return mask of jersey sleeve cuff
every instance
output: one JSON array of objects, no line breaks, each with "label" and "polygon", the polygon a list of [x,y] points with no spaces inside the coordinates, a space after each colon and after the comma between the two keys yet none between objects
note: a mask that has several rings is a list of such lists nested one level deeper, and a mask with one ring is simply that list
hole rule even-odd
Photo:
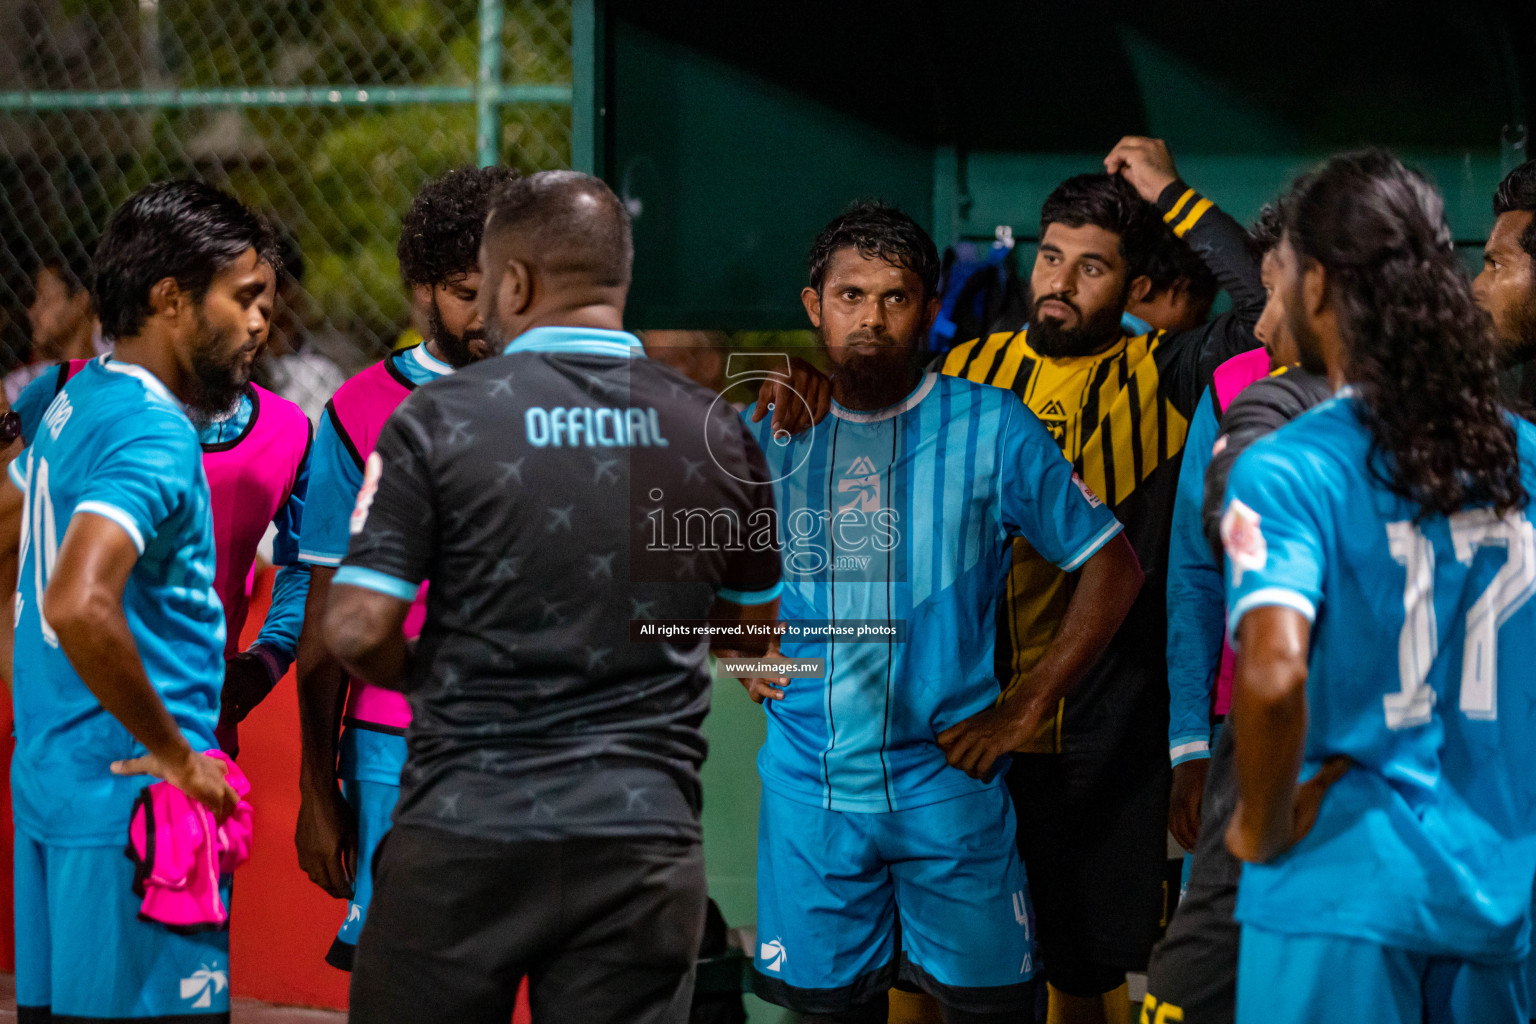
[{"label": "jersey sleeve cuff", "polygon": [[19,456],[10,462],[7,471],[10,478],[17,488],[25,490],[27,486],[27,478],[20,466],[21,460]]},{"label": "jersey sleeve cuff", "polygon": [[292,661],[292,656],[285,656],[274,650],[266,644],[258,640],[245,652],[256,657],[266,669],[274,686],[286,672]]},{"label": "jersey sleeve cuff", "polygon": [[743,591],[722,587],[717,590],[717,597],[724,600],[743,606],[765,604],[779,597],[783,589],[782,580],[769,588],[755,591]]},{"label": "jersey sleeve cuff", "polygon": [[1208,759],[1210,755],[1210,746],[1208,738],[1186,738],[1182,737],[1174,740],[1170,747],[1170,759],[1172,767],[1186,762],[1199,759]]},{"label": "jersey sleeve cuff", "polygon": [[1165,222],[1181,240],[1200,220],[1214,204],[1186,185],[1181,179],[1165,188],[1158,198],[1157,205]]},{"label": "jersey sleeve cuff", "polygon": [[339,569],[332,580],[332,585],[347,585],[367,589],[409,602],[413,600],[419,589],[420,585],[375,570],[349,565]]},{"label": "jersey sleeve cuff", "polygon": [[141,556],[145,551],[146,543],[143,533],[132,515],[119,507],[100,501],[89,500],[78,503],[74,510],[74,514],[88,513],[107,518],[121,527],[129,536]]},{"label": "jersey sleeve cuff", "polygon": [[1116,518],[1100,532],[1097,536],[1066,562],[1059,564],[1059,568],[1066,572],[1072,572],[1079,568],[1100,549],[1123,530],[1123,524]]},{"label": "jersey sleeve cuff", "polygon": [[300,549],[298,556],[300,562],[330,568],[334,568],[340,565],[343,555],[332,555]]},{"label": "jersey sleeve cuff", "polygon": [[1243,596],[1232,606],[1228,616],[1228,636],[1233,650],[1237,648],[1238,627],[1243,616],[1255,608],[1267,606],[1287,607],[1301,613],[1309,623],[1315,621],[1316,609],[1312,600],[1299,592],[1288,588],[1272,586],[1258,589]]}]

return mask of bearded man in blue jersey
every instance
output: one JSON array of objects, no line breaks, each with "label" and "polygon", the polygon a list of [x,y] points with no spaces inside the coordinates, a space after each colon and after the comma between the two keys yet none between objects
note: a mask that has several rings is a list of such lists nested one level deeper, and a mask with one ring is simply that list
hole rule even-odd
[{"label": "bearded man in blue jersey", "polygon": [[187,413],[228,410],[246,384],[267,325],[275,241],[261,218],[211,185],[185,181],[148,185],[114,212],[95,255],[93,293],[105,333],[116,342],[112,356],[90,362],[52,399],[29,449],[8,468],[25,501],[15,608],[14,687],[17,750],[11,776],[15,805],[17,999],[21,1021],[229,1020],[228,930],[174,930],[139,916],[143,880],[124,853],[135,801],[155,777],[165,779],[223,821],[237,806],[224,763],[212,757],[224,670],[225,618],[214,584],[216,559],[210,500],[198,432]]},{"label": "bearded man in blue jersey", "polygon": [[[1117,520],[1077,477],[1048,432],[1012,392],[921,370],[919,345],[936,311],[937,254],[932,240],[910,217],[880,204],[860,204],[830,223],[813,246],[804,304],[832,365],[832,415],[798,436],[773,438],[770,416],[753,427],[767,456],[785,541],[782,617],[835,628],[870,621],[896,630],[871,642],[830,642],[823,634],[784,640],[784,656],[824,659],[824,678],[748,682],[755,699],[768,701],[768,738],[759,759],[763,790],[759,843],[756,992],[817,1022],[885,1021],[889,986],[899,977],[936,997],[947,1023],[1013,1021],[1034,1006],[1035,955],[1031,903],[1015,844],[1015,816],[1001,777],[1009,756],[1090,666],[1120,623],[1141,585],[1141,571]],[[1002,703],[993,665],[997,604],[1009,567],[1012,538],[1021,536],[1063,569],[1082,570],[1062,630],[1026,685]]]},{"label": "bearded man in blue jersey", "polygon": [[1235,915],[1240,924],[1237,1022],[1524,1022],[1529,1009],[1522,962],[1529,948],[1531,891],[1536,872],[1536,674],[1536,535],[1527,506],[1536,484],[1536,429],[1501,407],[1497,345],[1455,256],[1440,197],[1425,179],[1380,150],[1339,157],[1299,181],[1284,201],[1272,303],[1280,303],[1307,370],[1327,373],[1337,395],[1251,446],[1230,475],[1221,532],[1228,564],[1229,628],[1239,647],[1232,715],[1239,800],[1227,832],[1227,847],[1245,862]]}]

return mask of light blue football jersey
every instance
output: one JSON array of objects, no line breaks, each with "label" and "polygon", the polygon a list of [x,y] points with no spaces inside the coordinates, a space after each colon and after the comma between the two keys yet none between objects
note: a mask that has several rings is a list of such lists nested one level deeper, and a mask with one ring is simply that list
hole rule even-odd
[{"label": "light blue football jersey", "polygon": [[208,490],[197,433],[176,399],[156,377],[137,365],[108,360],[88,363],[48,406],[36,438],[9,471],[26,496],[16,607],[14,704],[17,750],[12,766],[15,821],[36,839],[65,846],[124,842],[132,801],[149,777],[113,777],[108,766],[115,760],[143,755],[145,749],[104,709],[76,673],[40,611],[42,598],[70,520],[77,514],[91,513],[117,522],[141,552],[122,595],[124,611],[150,681],[195,750],[213,749],[223,671],[224,613],[213,586],[216,556]]},{"label": "light blue football jersey", "polygon": [[[1536,859],[1536,601],[1536,540],[1529,508],[1499,518],[1485,508],[1417,519],[1418,508],[1395,495],[1367,469],[1372,439],[1357,415],[1358,399],[1348,390],[1255,444],[1240,458],[1230,477],[1222,534],[1227,548],[1229,623],[1234,635],[1245,612],[1268,604],[1294,608],[1313,620],[1307,692],[1309,711],[1303,777],[1310,776],[1327,756],[1346,755],[1356,763],[1325,797],[1315,827],[1298,845],[1270,863],[1244,867],[1237,911],[1239,921],[1279,932],[1343,935],[1428,954],[1508,962],[1525,956]],[[1523,486],[1536,499],[1536,427],[1516,420]]]},{"label": "light blue football jersey", "polygon": [[819,425],[789,439],[773,438],[770,417],[749,426],[765,454],[778,510],[784,581],[779,617],[816,624],[890,623],[897,636],[840,642],[786,637],[780,649],[787,658],[825,658],[826,678],[791,680],[783,700],[766,703],[770,728],[758,762],[765,785],[790,798],[838,811],[891,811],[954,798],[1000,784],[1003,764],[989,781],[974,780],[945,762],[936,734],[993,704],[1000,690],[993,666],[997,606],[1011,561],[1012,537],[1024,536],[1047,559],[1068,571],[1079,567],[1122,528],[1113,515],[1079,480],[1046,429],[1011,391],[929,373],[903,402],[883,410],[862,413],[837,406]]}]

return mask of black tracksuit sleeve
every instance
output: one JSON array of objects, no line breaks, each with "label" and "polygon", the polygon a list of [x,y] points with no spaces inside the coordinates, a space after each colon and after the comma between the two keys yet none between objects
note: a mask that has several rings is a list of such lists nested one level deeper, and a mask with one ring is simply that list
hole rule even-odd
[{"label": "black tracksuit sleeve", "polygon": [[1258,346],[1253,330],[1266,301],[1257,262],[1250,252],[1244,227],[1212,202],[1179,180],[1166,187],[1154,204],[1175,235],[1187,242],[1228,293],[1232,303],[1230,311],[1193,329],[1164,337],[1162,345],[1167,354],[1162,373],[1170,400],[1189,417],[1217,367],[1231,357]]}]

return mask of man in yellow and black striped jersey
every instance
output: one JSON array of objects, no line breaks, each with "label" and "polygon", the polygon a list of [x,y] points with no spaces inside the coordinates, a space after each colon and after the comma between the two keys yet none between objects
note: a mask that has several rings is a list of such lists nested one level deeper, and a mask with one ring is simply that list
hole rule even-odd
[{"label": "man in yellow and black striped jersey", "polygon": [[[1018,814],[1020,847],[1037,911],[1042,956],[1051,988],[1051,1024],[1123,1018],[1125,972],[1144,968],[1168,902],[1164,884],[1168,795],[1165,569],[1173,498],[1188,421],[1216,366],[1232,355],[1258,345],[1251,331],[1264,305],[1264,292],[1241,225],[1181,181],[1165,144],[1128,136],[1105,158],[1106,173],[1073,177],[1057,188],[1043,205],[1041,244],[1031,276],[1031,322],[1025,329],[976,339],[952,350],[942,361],[942,372],[1014,390],[1044,423],[1088,486],[1116,512],[1148,578],[1135,607],[1094,669],[1062,703],[1026,753],[1015,758],[1009,777]],[[1232,297],[1231,312],[1189,330],[1126,335],[1120,313],[1153,286],[1144,271],[1160,230],[1157,216],[1191,247]],[[1018,542],[1001,622],[997,672],[1006,692],[1022,684],[1056,632],[1074,581]]]}]

